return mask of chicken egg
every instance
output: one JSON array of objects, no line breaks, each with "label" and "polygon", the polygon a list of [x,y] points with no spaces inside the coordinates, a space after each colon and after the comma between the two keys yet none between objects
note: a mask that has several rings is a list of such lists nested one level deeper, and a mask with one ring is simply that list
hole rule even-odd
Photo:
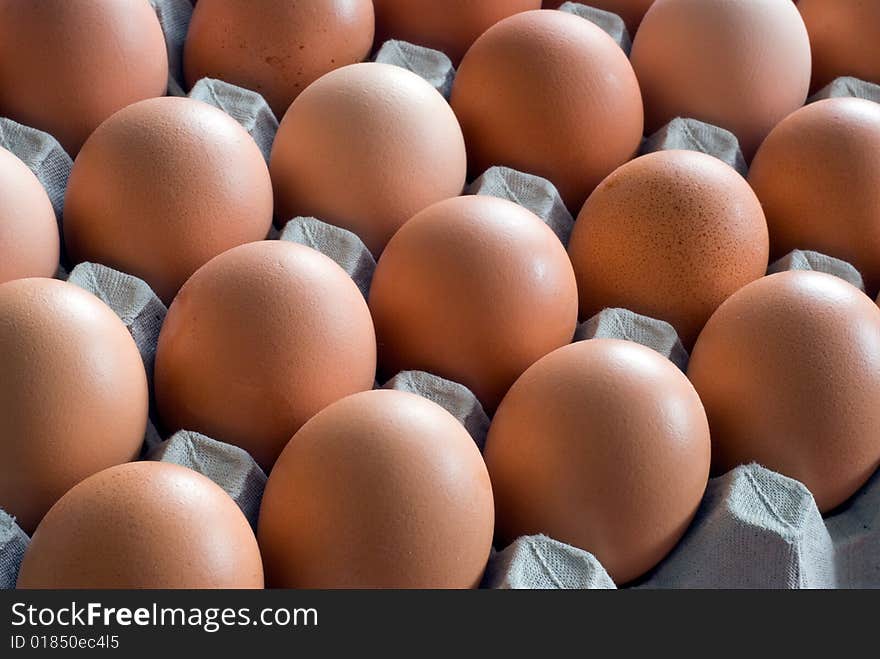
[{"label": "chicken egg", "polygon": [[782,257],[794,249],[814,250],[848,261],[862,273],[869,292],[880,290],[880,136],[880,105],[863,99],[835,98],[813,103],[787,117],[771,133],[758,151],[749,173],[749,180],[763,206],[769,227],[772,258]]},{"label": "chicken egg", "polygon": [[656,0],[646,14],[634,39],[631,58],[644,97],[646,130],[650,134],[678,116],[694,118],[728,129],[737,136],[746,159],[750,160],[763,139],[780,120],[804,104],[809,89],[811,70],[810,44],[806,29],[794,4],[788,0]]},{"label": "chicken egg", "polygon": [[509,201],[487,196],[465,196],[439,202],[416,215],[394,236],[379,261],[370,289],[369,302],[376,327],[382,372],[389,377],[404,369],[428,371],[469,387],[487,409],[493,410],[516,378],[537,359],[572,340],[577,318],[577,293],[574,274],[564,248],[552,230],[531,212]]},{"label": "chicken egg", "polygon": [[264,557],[268,586],[288,588],[473,588],[479,584],[491,550],[494,516],[492,489],[484,462],[472,438],[452,415],[435,403],[410,393],[377,389],[349,396],[320,411],[295,434],[281,455],[269,479],[260,511],[258,537]]},{"label": "chicken egg", "polygon": [[585,19],[560,11],[538,10],[516,14],[492,26],[474,44],[463,59],[454,83],[451,102],[464,133],[472,178],[494,165],[504,165],[549,179],[557,187],[569,209],[578,210],[592,190],[606,175],[635,155],[642,138],[643,123],[642,101],[637,81],[626,55],[608,34]]},{"label": "chicken egg", "polygon": [[697,152],[669,150],[645,155],[620,167],[595,190],[577,218],[568,249],[577,276],[581,318],[585,320],[607,307],[621,307],[669,322],[675,327],[686,346],[692,345],[702,327],[718,306],[740,287],[766,274],[769,248],[767,224],[760,204],[747,182],[730,166],[711,156]]},{"label": "chicken egg", "polygon": [[880,466],[880,317],[880,310],[869,297],[845,281],[829,274],[807,271],[793,271],[767,276],[741,289],[719,308],[701,333],[690,360],[688,375],[704,403],[712,432],[713,472],[721,474],[739,465],[754,462],[802,482],[811,491],[821,512],[828,512],[853,495]]},{"label": "chicken egg", "polygon": [[106,469],[86,479],[71,489],[53,506],[35,532],[22,562],[17,587],[25,589],[205,589],[238,588],[259,589],[263,587],[263,573],[258,544],[247,520],[235,502],[215,483],[195,471],[174,464],[158,462],[136,462]]},{"label": "chicken egg", "polygon": [[267,101],[276,115],[281,118],[298,94],[320,76],[336,68],[364,60],[370,54],[374,33],[374,12],[371,0],[312,0],[308,2],[292,2],[288,0],[271,0],[254,3],[250,0],[209,0],[198,5],[193,13],[186,40],[184,54],[184,74],[190,87],[203,77],[217,78],[259,92]]},{"label": "chicken egg", "polygon": [[145,370],[137,346],[122,321],[97,297],[71,284],[51,279],[18,279],[0,285],[0,473],[0,507],[17,518],[19,526],[30,534],[53,504],[77,482],[105,468],[138,458],[147,424],[148,392]]},{"label": "chicken egg", "polygon": [[870,0],[800,0],[798,8],[808,30],[812,54],[812,87],[816,91],[841,76],[852,76],[871,82],[880,84],[880,3]]},{"label": "chicken egg", "polygon": [[43,186],[30,169],[14,155],[5,149],[0,148],[0,284],[15,279],[31,277],[53,277],[59,266],[60,241],[58,226],[52,205]]},{"label": "chicken egg", "polygon": [[506,395],[490,426],[485,455],[495,494],[497,536],[502,546],[521,536],[541,533],[593,553],[617,584],[627,584],[650,570],[672,550],[688,527],[705,492],[710,466],[710,436],[705,411],[692,385],[674,364],[649,348],[630,342],[611,339],[596,339],[565,346],[544,357],[525,372]]},{"label": "chicken egg", "polygon": [[376,364],[375,332],[364,297],[349,276],[329,258],[308,247],[285,241],[264,241],[236,247],[208,262],[189,279],[171,305],[159,337],[155,367],[155,392],[160,417],[169,431],[189,429],[244,448],[268,471],[291,436],[315,413],[341,397],[373,387]]},{"label": "chicken egg", "polygon": [[68,182],[64,211],[64,238],[73,262],[90,261],[101,263],[144,279],[167,305],[187,278],[208,260],[234,246],[265,239],[272,224],[272,188],[267,166],[258,146],[242,126],[223,111],[196,100],[167,97],[134,103],[105,121],[87,141],[76,160]]},{"label": "chicken egg", "polygon": [[272,152],[270,166],[276,201],[276,217],[282,223],[296,216],[312,216],[355,232],[377,256],[397,229],[413,215],[434,202],[461,194],[465,181],[467,161],[460,126],[444,98],[421,77],[402,68],[381,63],[363,63],[341,68],[323,76],[297,97],[282,121]]},{"label": "chicken egg", "polygon": [[75,155],[92,131],[115,112],[134,102],[165,95],[168,77],[168,59],[163,32],[154,10],[147,0],[42,0],[38,1],[2,0],[0,4],[0,114],[52,134],[71,155]]}]

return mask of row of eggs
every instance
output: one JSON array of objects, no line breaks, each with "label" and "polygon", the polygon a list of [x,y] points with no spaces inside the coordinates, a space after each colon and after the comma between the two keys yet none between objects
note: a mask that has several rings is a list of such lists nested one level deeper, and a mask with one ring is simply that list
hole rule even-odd
[{"label": "row of eggs", "polygon": [[[878,50],[879,7],[863,0],[752,0],[734,3],[710,0],[592,0],[587,4],[622,15],[634,39],[633,64],[644,94],[650,132],[677,115],[695,117],[736,131],[748,156],[774,123],[801,104],[808,84],[815,90],[842,75],[880,82]],[[577,69],[585,52],[616,75],[620,65],[603,58],[592,41],[560,27],[526,43],[516,31],[535,34],[533,18],[506,22],[509,17],[541,8],[542,0],[313,0],[305,4],[284,0],[266,0],[258,6],[244,0],[211,0],[196,4],[180,66],[189,85],[208,75],[261,92],[279,117],[309,84],[330,70],[363,60],[389,37],[442,50],[474,76],[483,68],[492,78],[516,76],[540,96],[543,90],[529,70],[551,62]],[[164,94],[169,60],[160,26],[147,0],[119,0],[115,2],[48,0],[30,4],[8,0],[0,4],[2,56],[0,103],[2,113],[54,134],[73,155],[97,126],[116,110],[138,100]],[[552,77],[558,94],[571,94],[572,101],[586,90],[602,96],[604,88],[580,89],[564,80],[573,72],[561,69]],[[470,46],[499,21],[506,25],[465,58]],[[617,93],[625,97],[629,80],[617,80]],[[559,0],[544,0],[544,8],[560,7]],[[590,102],[581,116],[600,108]]]},{"label": "row of eggs", "polygon": [[[245,447],[272,472],[259,534],[270,585],[475,585],[486,562],[495,524],[500,541],[540,530],[594,552],[621,584],[642,575],[672,548],[696,509],[708,475],[710,424],[716,470],[755,459],[807,482],[824,512],[844,501],[877,467],[876,420],[878,310],[865,295],[837,280],[815,275],[763,276],[770,251],[815,247],[855,262],[876,293],[871,229],[880,108],[863,101],[826,101],[798,111],[779,125],[754,161],[749,185],[721,162],[695,153],[669,152],[637,159],[602,177],[632,155],[643,130],[630,103],[596,120],[597,62],[635,82],[623,53],[604,34],[579,18],[544,11],[520,15],[492,29],[484,64],[475,54],[470,96],[465,61],[450,108],[425,82],[401,70],[370,63],[344,67],[308,86],[285,115],[268,172],[252,140],[226,115],[187,99],[156,99],[133,104],[105,121],[79,151],[65,202],[64,242],[72,258],[107,263],[145,278],[171,306],[157,356],[155,396],[167,428],[188,427]],[[4,285],[4,341],[6,436],[35,439],[10,449],[2,506],[31,530],[70,485],[103,467],[137,457],[146,417],[147,395],[139,357],[107,315],[62,284],[30,279]],[[99,552],[72,549],[86,538],[90,513],[105,532],[121,523],[99,512],[118,503],[130,524],[138,509],[123,496],[107,497],[106,482],[147,506],[175,507],[142,484],[148,471],[161,491],[211,489],[191,474],[156,475],[167,467],[138,463],[102,472],[72,490],[36,537],[22,576],[22,585],[83,585],[85,565],[106,575],[126,571]],[[482,157],[546,175],[577,208],[590,168],[599,168],[569,247],[569,256],[551,231],[526,210],[499,200],[456,196]],[[754,280],[717,312],[698,343],[689,373],[702,399],[672,365],[639,346],[592,342],[568,347],[580,309],[583,318],[606,306],[626,306],[672,322],[690,347],[723,300]],[[377,370],[382,371],[419,367],[467,384],[496,415],[486,452],[487,470],[466,433],[427,401],[369,390]],[[344,273],[314,251],[280,243],[246,243],[266,237],[274,213],[279,219],[309,213],[353,229],[380,258],[368,306]],[[31,230],[44,217],[46,230],[29,244],[19,228],[4,264],[46,247],[40,272],[13,273],[5,279],[54,272],[60,242],[51,212],[21,164],[9,155],[12,216]],[[219,521],[196,507],[183,508],[190,520],[175,527],[189,543],[222,536],[244,571],[212,585],[254,585],[263,576],[250,531],[196,533],[195,519]],[[518,44],[537,42],[552,55],[547,39],[567,50],[542,60],[529,53],[514,68],[535,77],[491,95]],[[524,128],[548,123],[503,118],[531,109],[532,98],[545,99],[563,123],[555,143]],[[622,131],[628,154],[610,157],[595,135],[614,141]],[[576,140],[576,125],[599,127],[588,148]],[[205,552],[204,574],[223,574],[220,564],[215,552]],[[626,100],[626,92],[610,87],[605,97]],[[506,147],[526,148],[524,163]],[[338,437],[338,445],[303,438]]]},{"label": "row of eggs", "polygon": [[[246,448],[270,471],[255,536],[243,514],[222,488],[194,471],[161,462],[138,462],[148,410],[148,382],[137,347],[119,318],[97,298],[73,285],[49,279],[21,279],[0,285],[0,355],[5,377],[0,389],[3,429],[0,503],[28,531],[37,526],[19,574],[19,587],[417,587],[472,587],[479,584],[493,545],[501,548],[521,536],[542,533],[595,554],[617,584],[631,583],[655,567],[678,543],[698,509],[710,475],[755,461],[807,484],[821,513],[830,513],[858,491],[879,465],[880,309],[861,290],[832,275],[797,270],[763,277],[737,291],[714,313],[696,343],[686,374],[659,353],[630,341],[595,339],[562,345],[531,364],[502,398],[490,425],[483,456],[462,424],[438,404],[411,393],[371,388],[375,351],[368,314],[364,326],[337,324],[367,311],[357,288],[331,260],[305,246],[271,240],[233,248],[197,271],[173,304],[160,336],[154,384],[160,412],[202,418],[216,436]],[[294,428],[298,413],[308,417],[286,442],[258,434],[274,426]]]}]

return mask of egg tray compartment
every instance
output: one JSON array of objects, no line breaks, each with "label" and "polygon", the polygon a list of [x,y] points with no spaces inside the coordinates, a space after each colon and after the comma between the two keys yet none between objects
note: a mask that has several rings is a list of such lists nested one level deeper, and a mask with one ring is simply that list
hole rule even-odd
[{"label": "egg tray compartment", "polygon": [[[876,475],[845,507],[824,520],[804,485],[756,465],[747,465],[711,481],[695,520],[676,550],[634,587],[671,588],[725,588],[880,587],[880,475]],[[483,588],[615,588],[601,564],[589,553],[540,535],[522,538],[489,559]],[[182,430],[163,442],[152,411],[145,438],[143,458],[178,463],[214,479],[237,503],[254,526],[267,475],[245,451],[195,432]],[[80,264],[71,273],[68,280],[96,294],[122,318],[138,345],[151,383],[156,344],[166,308],[143,281],[98,264]],[[575,222],[552,184],[544,179],[503,167],[493,167],[471,184],[466,193],[495,195],[521,204],[543,219],[565,244]],[[60,223],[64,192],[72,161],[52,136],[4,118],[0,122],[0,143],[27,163],[47,189]],[[313,218],[295,218],[272,236],[305,244],[327,254],[344,268],[366,296],[376,262],[356,235]],[[689,357],[671,325],[622,309],[607,309],[579,327],[574,340],[602,337],[632,340],[652,347],[685,371]],[[279,123],[260,95],[218,80],[204,79],[189,94],[232,115],[252,135],[267,160]],[[735,137],[728,131],[693,119],[679,118],[642,142],[641,154],[666,149],[689,149],[714,155],[744,174],[748,171]],[[463,423],[482,451],[490,421],[474,395],[463,386],[424,372],[407,372],[396,375],[385,387],[411,391],[443,405]],[[377,52],[376,60],[401,66],[421,75],[448,98],[455,73],[449,58],[440,52],[399,41],[389,41]],[[169,51],[169,94],[182,95],[182,47],[192,9],[187,0],[151,0],[163,26]],[[28,538],[9,515],[0,510],[0,588],[13,588]],[[833,273],[861,287],[861,277],[851,265],[813,252],[795,252],[770,267],[770,272],[807,268]],[[600,24],[626,51],[630,40],[618,16],[576,3],[567,3],[561,8]],[[840,78],[810,100],[849,95],[880,101],[880,86],[850,78]],[[62,267],[58,277],[68,278]]]}]

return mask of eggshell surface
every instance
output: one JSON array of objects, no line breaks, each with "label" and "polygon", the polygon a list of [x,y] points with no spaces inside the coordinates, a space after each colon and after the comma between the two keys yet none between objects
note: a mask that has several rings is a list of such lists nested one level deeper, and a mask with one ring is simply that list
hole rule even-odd
[{"label": "eggshell surface", "polygon": [[328,407],[303,426],[286,447],[270,477],[260,511],[258,537],[263,554],[268,584],[273,587],[316,588],[470,588],[478,586],[491,549],[494,517],[491,483],[478,449],[462,425],[439,405],[413,394],[388,390],[377,390],[352,395]]},{"label": "eggshell surface", "polygon": [[[620,16],[624,21],[630,36],[634,36],[645,14],[655,0],[589,0],[588,5],[600,9],[614,13]],[[559,8],[564,2],[557,0],[544,0],[543,4],[544,8],[553,9]]]},{"label": "eggshell surface", "polygon": [[236,503],[217,485],[197,472],[174,464],[158,462],[136,462],[107,469],[84,480],[62,497],[40,524],[25,555],[18,579],[18,589],[178,589],[263,588],[263,577],[260,553],[252,530]]},{"label": "eggshell surface", "polygon": [[688,374],[704,403],[712,430],[713,471],[720,474],[740,464],[755,462],[802,482],[812,493],[821,512],[830,511],[854,494],[880,466],[880,406],[880,311],[870,298],[838,277],[816,272],[793,271],[768,276],[743,288],[718,309],[702,333],[691,356]]},{"label": "eggshell surface", "polygon": [[656,0],[645,16],[634,40],[631,58],[644,97],[646,133],[650,134],[678,116],[694,118],[728,129],[737,136],[746,159],[751,159],[761,142],[779,121],[804,104],[809,90],[811,71],[810,44],[806,29],[794,4],[787,0]]},{"label": "eggshell surface", "polygon": [[615,168],[630,159],[639,147],[643,130],[642,100],[636,78],[624,52],[602,29],[577,16],[547,9],[520,13],[495,24],[476,41],[463,60],[454,83],[451,102],[464,132],[472,178],[494,165],[503,165],[549,179],[558,189],[569,209],[575,212],[598,183]]},{"label": "eggshell surface", "polygon": [[667,359],[640,344],[611,339],[596,339],[565,346],[538,361],[519,378],[501,404],[491,426],[484,454],[494,488],[497,519],[497,536],[502,546],[519,536],[542,533],[595,554],[617,585],[628,583],[654,567],[675,546],[691,522],[706,488],[710,463],[709,427],[699,398],[685,376]]},{"label": "eggshell surface", "polygon": [[388,378],[402,370],[425,370],[469,387],[488,410],[494,409],[514,380],[537,359],[572,340],[577,318],[577,290],[571,265],[558,238],[536,215],[513,203],[493,197],[469,196],[438,202],[413,218],[394,236],[378,264],[372,284],[369,301],[377,331],[381,369]]},{"label": "eggshell surface", "polygon": [[137,458],[146,430],[148,395],[146,376],[138,349],[122,321],[96,297],[71,284],[52,279],[19,279],[0,285],[0,473],[0,508],[14,516],[22,529],[31,534],[45,513],[67,490],[82,479],[105,468]]},{"label": "eggshell surface", "polygon": [[60,240],[58,226],[52,205],[43,186],[29,168],[14,155],[5,149],[0,148],[0,284],[15,279],[31,277],[53,277],[59,265]]},{"label": "eggshell surface", "polygon": [[792,114],[777,126],[760,148],[749,173],[749,181],[763,204],[769,226],[772,257],[780,257],[795,249],[815,250],[848,261],[861,271],[869,291],[875,294],[880,287],[880,137],[880,105],[864,99],[838,98],[816,102]]},{"label": "eggshell surface", "polygon": [[375,336],[367,305],[357,286],[335,262],[309,247],[283,241],[264,241],[234,248],[209,262],[186,283],[169,310],[159,338],[155,370],[156,399],[160,415],[168,430],[189,429],[244,448],[265,468],[269,469],[291,436],[315,413],[341,397],[373,387],[376,362]]},{"label": "eggshell surface", "polygon": [[880,83],[880,3],[868,0],[800,0],[798,8],[809,32],[812,55],[812,87],[816,91],[841,76],[852,76],[875,83]]},{"label": "eggshell surface", "polygon": [[381,45],[386,39],[395,38],[445,52],[455,64],[459,62],[469,47],[480,35],[497,22],[516,13],[540,8],[541,0],[447,0],[443,3],[432,0],[373,0],[376,9],[377,31],[377,45]]},{"label": "eggshell surface", "polygon": [[155,13],[147,0],[76,0],[1,0],[0,5],[0,114],[52,134],[71,155],[75,155],[90,133],[115,112],[132,103],[165,94],[168,76],[168,60],[163,33]]},{"label": "eggshell surface", "polygon": [[577,277],[581,318],[585,320],[607,307],[621,307],[672,323],[687,347],[692,345],[705,322],[723,301],[742,286],[765,275],[768,263],[768,231],[762,208],[747,182],[733,169],[716,158],[698,152],[669,150],[642,156],[619,168],[596,189],[579,214],[568,248]]},{"label": "eggshell surface", "polygon": [[193,14],[186,41],[184,59],[185,76],[190,87],[203,77],[217,78],[259,92],[267,101],[278,118],[283,116],[293,99],[313,81],[331,70],[364,60],[370,54],[374,33],[374,12],[371,0],[312,0],[306,3],[287,0],[272,0],[255,3],[249,0],[209,0],[198,5]]},{"label": "eggshell surface", "polygon": [[75,161],[66,192],[64,214],[65,243],[73,260],[98,262],[144,279],[168,305],[179,288],[199,267],[217,255],[237,245],[265,239],[271,226],[273,205],[271,183],[266,163],[256,143],[238,123],[223,111],[192,99],[167,97],[139,102],[115,114],[92,135]]},{"label": "eggshell surface", "polygon": [[461,128],[444,98],[422,78],[402,68],[380,63],[363,63],[341,68],[322,77],[296,98],[282,122],[273,147],[270,166],[275,191],[276,215],[281,224],[296,216],[313,216],[357,233],[375,255],[379,254],[395,231],[414,214],[435,202],[461,194],[465,181],[467,162]]}]

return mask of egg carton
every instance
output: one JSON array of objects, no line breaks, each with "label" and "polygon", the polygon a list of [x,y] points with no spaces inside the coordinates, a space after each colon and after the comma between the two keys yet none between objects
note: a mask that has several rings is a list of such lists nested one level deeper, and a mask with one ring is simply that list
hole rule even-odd
[{"label": "egg carton", "polygon": [[[876,476],[841,510],[823,520],[806,488],[798,482],[750,464],[712,480],[692,526],[675,551],[636,587],[678,588],[685,587],[880,587],[880,476]],[[589,553],[543,536],[524,537],[491,556],[483,585],[490,588],[615,588],[601,564]],[[255,526],[267,475],[244,450],[185,429],[164,440],[153,411],[144,442],[144,458],[184,464],[216,481],[239,505]],[[99,296],[122,318],[138,345],[152,389],[152,372],[158,334],[167,309],[142,280],[97,264],[84,263],[72,269],[68,280]],[[564,244],[575,222],[550,181],[505,167],[493,167],[472,183],[466,192],[504,197],[529,209],[549,225]],[[367,296],[376,261],[356,235],[315,218],[293,218],[276,237],[308,245],[336,260]],[[29,165],[47,189],[60,220],[71,160],[52,136],[0,118],[0,141]],[[622,309],[607,309],[577,328],[575,340],[603,337],[631,340],[651,347],[686,370],[688,355],[671,325]],[[396,375],[384,387],[414,392],[441,404],[462,422],[482,451],[490,421],[476,397],[464,386],[427,373],[411,371]],[[218,80],[204,79],[189,94],[227,112],[244,126],[268,158],[279,123],[260,95]],[[691,119],[677,119],[644,141],[642,153],[672,148],[696,150],[716,156],[745,174],[745,163],[735,137],[726,130]],[[443,53],[402,42],[389,42],[376,57],[420,74],[443,93],[448,93],[455,71]],[[164,29],[169,49],[169,93],[183,94],[180,51],[191,11],[188,0],[152,0]],[[13,587],[28,538],[10,516],[0,511],[0,587]],[[813,252],[796,252],[772,265],[770,271],[810,269],[833,273],[859,286],[862,279],[851,265]],[[613,35],[622,22],[615,16],[568,2],[566,9],[600,24]],[[828,94],[872,94],[871,85],[837,81]]]}]

